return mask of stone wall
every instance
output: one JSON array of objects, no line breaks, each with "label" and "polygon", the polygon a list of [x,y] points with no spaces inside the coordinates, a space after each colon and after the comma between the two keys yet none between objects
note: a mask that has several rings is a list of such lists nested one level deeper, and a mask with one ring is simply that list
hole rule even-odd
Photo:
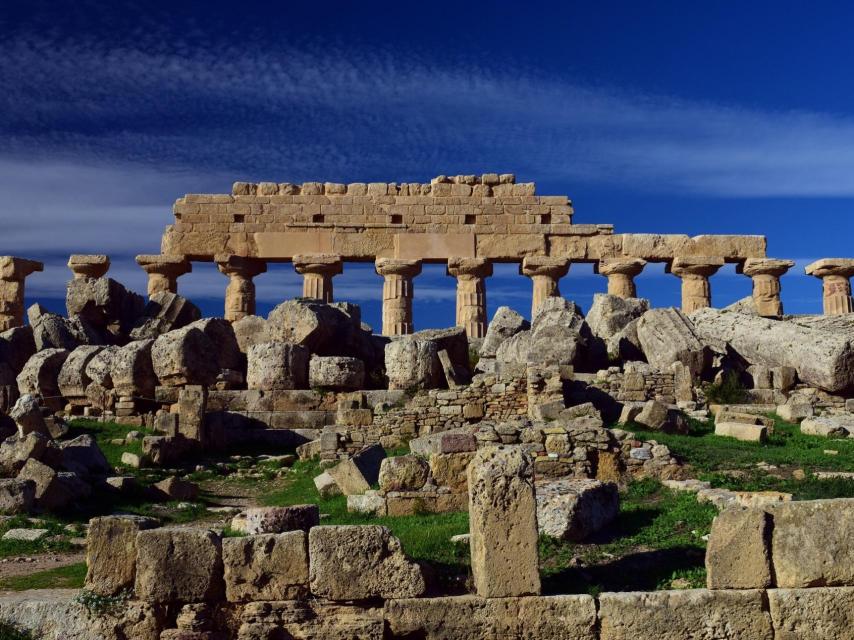
[{"label": "stone wall", "polygon": [[673,372],[660,371],[643,363],[639,363],[634,367],[628,367],[625,371],[616,366],[599,372],[589,385],[606,393],[615,400],[621,402],[641,402],[662,397],[669,404],[675,404],[675,385]]}]

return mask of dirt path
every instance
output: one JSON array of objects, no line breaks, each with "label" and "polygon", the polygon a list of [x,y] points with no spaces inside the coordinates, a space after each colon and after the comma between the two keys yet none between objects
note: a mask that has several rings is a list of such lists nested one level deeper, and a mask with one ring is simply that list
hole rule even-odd
[{"label": "dirt path", "polygon": [[0,579],[23,575],[28,575],[85,561],[85,551],[81,550],[70,553],[56,553],[52,552],[30,556],[16,556],[0,559]]}]

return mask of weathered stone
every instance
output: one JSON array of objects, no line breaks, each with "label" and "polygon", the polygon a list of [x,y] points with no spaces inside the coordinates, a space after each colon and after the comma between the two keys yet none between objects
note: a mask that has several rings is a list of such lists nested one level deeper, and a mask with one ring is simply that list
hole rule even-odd
[{"label": "weathered stone", "polygon": [[63,405],[58,385],[58,376],[63,364],[70,354],[67,350],[50,348],[39,351],[29,359],[17,377],[18,388],[21,395],[27,394],[40,396],[46,406],[54,410],[60,410]]},{"label": "weathered stone", "polygon": [[114,388],[118,396],[149,398],[153,397],[154,389],[157,385],[157,380],[152,363],[151,353],[154,340],[141,340],[131,342],[117,350],[113,356],[110,371],[110,375]]},{"label": "weathered stone", "polygon": [[523,331],[504,341],[497,350],[496,360],[504,364],[525,363],[568,365],[574,362],[582,349],[587,345],[588,330],[578,307],[572,302],[559,297],[550,296],[545,298],[540,305],[531,325],[530,331]]},{"label": "weathered stone", "polygon": [[135,589],[136,596],[142,600],[153,603],[217,601],[224,596],[223,569],[220,538],[214,532],[198,529],[173,529],[165,528],[139,532],[136,541],[137,551]]},{"label": "weathered stone", "polygon": [[152,487],[153,491],[160,499],[169,500],[186,501],[195,500],[198,495],[198,486],[191,482],[172,476],[156,483]]},{"label": "weathered stone", "polygon": [[248,353],[251,346],[272,341],[272,339],[267,320],[265,318],[255,315],[248,315],[232,323],[232,327],[241,352]]},{"label": "weathered stone", "polygon": [[87,374],[86,369],[89,363],[105,347],[99,346],[83,345],[72,351],[64,363],[59,373],[57,381],[61,395],[72,404],[83,405],[87,404],[86,397],[86,387],[90,384],[91,380]]},{"label": "weathered stone", "polygon": [[39,528],[13,528],[8,530],[3,534],[2,539],[12,541],[35,542],[39,541],[47,537],[50,533],[49,529]]},{"label": "weathered stone", "polygon": [[93,328],[87,325],[78,317],[66,318],[49,312],[39,304],[34,304],[28,310],[28,317],[32,330],[33,338],[37,351],[42,351],[48,349],[62,349],[70,351],[81,345],[100,342],[102,338],[94,332]]},{"label": "weathered stone", "polygon": [[43,432],[32,432],[24,436],[13,435],[5,439],[0,446],[0,472],[9,475],[15,475],[24,465],[30,459],[40,460],[47,449],[49,440]]},{"label": "weathered stone", "polygon": [[427,640],[469,640],[480,639],[523,640],[596,640],[596,607],[594,599],[588,595],[565,595],[546,597],[482,598],[473,595],[397,600],[388,601],[385,606],[385,619],[394,638],[417,637]]},{"label": "weathered stone", "polygon": [[789,589],[768,589],[767,594],[770,613],[775,633],[774,640],[822,640],[833,638],[849,640],[854,637],[854,587],[831,588]]},{"label": "weathered stone", "polygon": [[310,579],[311,593],[316,596],[333,600],[363,600],[373,598],[404,598],[422,596],[426,587],[420,566],[405,557],[398,539],[393,536],[387,528],[379,526],[317,526],[309,531]]},{"label": "weathered stone", "polygon": [[809,403],[803,402],[790,402],[786,404],[778,406],[776,411],[779,417],[786,422],[797,423],[814,415],[814,409]]},{"label": "weathered stone", "polygon": [[449,488],[452,493],[468,493],[468,480],[467,469],[474,456],[474,452],[462,452],[460,453],[437,453],[431,454],[429,459],[430,471],[433,480],[438,486]]},{"label": "weathered stone", "polygon": [[854,437],[854,415],[846,414],[838,414],[807,418],[802,421],[800,427],[801,433],[808,435],[821,436],[831,438],[841,438]]},{"label": "weathered stone", "polygon": [[37,397],[29,394],[23,394],[17,400],[9,413],[9,417],[17,424],[18,435],[23,437],[31,433],[39,433],[49,437],[50,433],[48,427],[42,414],[41,408]]},{"label": "weathered stone", "polygon": [[660,370],[665,371],[675,362],[680,362],[687,367],[695,380],[703,372],[708,360],[708,353],[700,339],[692,322],[680,310],[673,308],[654,309],[643,314],[637,325],[637,335],[644,353],[649,363]]},{"label": "weathered stone", "polygon": [[347,357],[331,356],[324,357],[318,356],[312,356],[309,365],[309,386],[313,388],[334,389],[340,390],[359,389],[364,388],[365,370],[364,363],[359,359]]},{"label": "weathered stone", "polygon": [[98,445],[94,437],[88,434],[83,434],[73,439],[60,442],[61,458],[61,466],[64,470],[76,473],[81,477],[100,476],[106,476],[111,470],[110,466]]},{"label": "weathered stone", "polygon": [[772,640],[774,635],[769,614],[764,609],[762,590],[727,591],[682,590],[642,593],[604,593],[599,596],[599,640],[645,640],[653,637],[659,640],[684,640],[688,638],[702,640]]},{"label": "weathered stone", "polygon": [[387,458],[382,460],[378,478],[380,490],[385,492],[396,491],[416,491],[422,488],[427,480],[430,469],[426,461],[419,457],[412,455]]},{"label": "weathered stone", "polygon": [[437,388],[443,376],[438,356],[438,348],[435,342],[428,340],[419,340],[411,336],[406,336],[391,341],[385,347],[385,365],[390,389],[412,390]]},{"label": "weathered stone", "polygon": [[133,340],[154,339],[165,333],[182,328],[200,319],[202,315],[198,307],[185,298],[170,291],[157,291],[151,295],[141,315],[137,320],[129,335]]},{"label": "weathered stone", "polygon": [[763,589],[772,585],[771,561],[770,551],[772,524],[771,517],[762,510],[737,507],[731,507],[722,511],[714,520],[708,542],[706,554],[707,585],[709,589]]},{"label": "weathered stone", "polygon": [[341,489],[328,471],[327,471],[320,474],[313,479],[313,481],[318,492],[322,498],[328,498],[343,494]]},{"label": "weathered stone", "polygon": [[479,451],[468,467],[469,503],[472,571],[477,594],[482,597],[505,597],[538,594],[540,589],[537,552],[538,541],[536,504],[533,480],[533,465],[529,456],[519,447],[488,447]]},{"label": "weathered stone", "polygon": [[497,309],[488,327],[487,332],[480,350],[480,356],[486,358],[494,358],[500,345],[506,340],[520,332],[530,329],[530,323],[522,316],[508,306],[502,306]]},{"label": "weathered stone", "polygon": [[68,488],[60,479],[57,473],[48,466],[36,460],[31,458],[23,466],[17,476],[18,480],[29,480],[34,482],[36,503],[39,508],[50,511],[64,509],[71,507],[73,498]]},{"label": "weathered stone", "polygon": [[385,450],[379,445],[371,445],[361,450],[348,459],[331,468],[327,472],[344,495],[362,494],[378,482],[381,465],[383,460],[386,456]]},{"label": "weathered stone", "polygon": [[715,435],[731,437],[739,440],[753,442],[764,442],[767,438],[768,428],[762,425],[749,424],[738,422],[721,422],[715,424]]},{"label": "weathered stone", "polygon": [[141,314],[145,305],[143,297],[130,291],[117,281],[104,277],[83,277],[73,279],[68,283],[66,297],[66,306],[69,317],[78,316],[100,331],[106,331],[119,338],[128,335],[135,321]]},{"label": "weathered stone", "polygon": [[308,382],[309,353],[305,348],[298,345],[281,342],[269,342],[255,345],[250,348],[247,355],[248,364],[247,377],[248,389],[272,390],[285,389],[307,389]]},{"label": "weathered stone", "polygon": [[387,498],[377,491],[371,490],[361,495],[351,495],[347,496],[347,512],[380,517],[388,516],[387,505]]},{"label": "weathered stone", "polygon": [[179,391],[177,404],[178,410],[178,427],[177,434],[195,442],[204,447],[208,444],[208,431],[206,423],[207,391],[204,386],[196,385],[188,385]]},{"label": "weathered stone", "polygon": [[136,558],[137,554],[136,539],[139,531],[157,527],[157,520],[139,516],[108,516],[91,519],[87,532],[87,570],[85,588],[101,596],[114,596],[122,592],[133,588],[136,574]]},{"label": "weathered stone", "polygon": [[309,564],[306,533],[302,531],[293,531],[285,533],[254,535],[244,537],[223,539],[222,546],[226,599],[230,602],[269,601],[291,600],[304,598],[308,594]]},{"label": "weathered stone", "polygon": [[655,430],[661,430],[666,426],[668,419],[668,407],[665,405],[655,400],[649,400],[643,406],[640,412],[634,417],[634,421]]},{"label": "weathered stone", "polygon": [[616,484],[587,479],[567,479],[538,483],[536,487],[537,519],[540,533],[552,538],[579,542],[604,528],[617,517],[619,509],[619,496]]},{"label": "weathered stone", "polygon": [[231,520],[231,529],[249,535],[280,533],[299,530],[307,532],[313,527],[319,525],[319,510],[317,505],[309,504],[305,505],[295,505],[280,507],[262,507],[245,509]]},{"label": "weathered stone", "polygon": [[425,435],[410,441],[410,450],[415,454],[426,457],[436,453],[449,453],[472,452],[477,451],[477,440],[471,432],[457,430]]},{"label": "weathered stone", "polygon": [[219,370],[243,371],[246,367],[246,360],[239,347],[234,331],[230,322],[222,318],[211,317],[195,321],[187,326],[201,330],[215,346],[215,353]]},{"label": "weathered stone", "polygon": [[603,342],[609,360],[617,360],[632,354],[631,343],[625,344],[629,337],[624,333],[629,324],[638,319],[649,310],[649,300],[633,297],[627,298],[606,294],[595,294],[592,305],[585,318],[586,322],[594,336]]},{"label": "weathered stone", "polygon": [[20,373],[26,363],[36,352],[36,347],[31,326],[15,327],[7,330],[0,333],[0,362],[5,362],[11,369],[14,375]]},{"label": "weathered stone", "polygon": [[35,500],[35,483],[32,481],[13,478],[4,478],[0,480],[0,514],[8,515],[25,514],[30,512],[33,508]]},{"label": "weathered stone", "polygon": [[155,341],[151,350],[151,359],[155,373],[161,385],[168,386],[199,385],[207,387],[213,383],[220,370],[217,359],[217,346],[199,329],[192,325],[160,335]]}]

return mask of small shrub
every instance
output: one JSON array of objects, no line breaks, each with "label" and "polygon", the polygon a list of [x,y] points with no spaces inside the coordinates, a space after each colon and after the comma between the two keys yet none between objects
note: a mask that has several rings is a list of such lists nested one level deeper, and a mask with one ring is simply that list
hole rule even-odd
[{"label": "small shrub", "polygon": [[125,590],[114,596],[102,596],[95,593],[84,589],[73,599],[85,607],[92,613],[96,615],[101,615],[119,612],[123,608],[125,604],[132,596],[131,590]]},{"label": "small shrub", "polygon": [[736,372],[725,372],[719,383],[710,383],[703,386],[704,393],[709,404],[740,404],[745,402],[747,398],[746,390]]}]

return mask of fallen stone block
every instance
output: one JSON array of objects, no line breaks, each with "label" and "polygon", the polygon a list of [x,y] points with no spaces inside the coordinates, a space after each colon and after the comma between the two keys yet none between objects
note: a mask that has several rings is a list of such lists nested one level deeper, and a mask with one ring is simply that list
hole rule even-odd
[{"label": "fallen stone block", "polygon": [[140,516],[110,516],[91,519],[87,532],[87,572],[85,584],[86,589],[102,596],[114,596],[127,589],[133,588],[136,574],[136,538],[139,531],[156,528],[157,520]]},{"label": "fallen stone block", "polygon": [[141,600],[152,603],[166,603],[177,602],[194,603],[220,600],[224,597],[223,568],[220,538],[214,532],[198,529],[176,529],[165,528],[142,531],[137,535],[136,543],[137,547],[135,594]]},{"label": "fallen stone block", "polygon": [[319,525],[319,510],[317,505],[311,504],[279,507],[262,507],[245,509],[233,518],[230,525],[231,529],[248,535],[280,533],[301,530],[307,532],[313,527]]},{"label": "fallen stone block", "polygon": [[191,482],[183,480],[176,477],[172,476],[156,483],[152,487],[153,494],[160,500],[187,501],[195,500],[198,496],[199,489],[197,485]]},{"label": "fallen stone block", "polygon": [[365,371],[364,363],[357,358],[334,356],[323,357],[319,356],[312,356],[309,365],[309,387],[314,388],[344,390],[356,390],[364,387]]},{"label": "fallen stone block", "polygon": [[732,422],[720,422],[715,425],[715,435],[731,437],[742,441],[759,442],[764,442],[767,438],[767,427],[761,425]]},{"label": "fallen stone block", "polygon": [[441,366],[438,356],[439,349],[434,341],[426,340],[419,340],[410,336],[405,336],[391,341],[384,348],[386,374],[389,381],[389,389],[413,390],[438,388],[443,377]]},{"label": "fallen stone block", "polygon": [[22,437],[17,434],[7,437],[0,445],[0,470],[7,475],[17,474],[30,459],[41,460],[47,451],[49,440],[43,433],[34,432]]},{"label": "fallen stone block", "polygon": [[2,538],[4,540],[14,541],[35,542],[47,537],[50,533],[49,529],[37,528],[13,528],[5,532]]},{"label": "fallen stone block", "polygon": [[530,329],[530,324],[525,318],[507,306],[502,306],[497,309],[487,329],[487,332],[480,350],[480,358],[495,358],[498,349],[503,342],[520,332]]},{"label": "fallen stone block", "polygon": [[464,494],[468,492],[468,481],[467,470],[469,465],[474,457],[474,452],[464,452],[460,453],[437,453],[430,455],[429,462],[431,476],[435,484],[440,487],[447,487],[451,492]]},{"label": "fallen stone block", "polygon": [[378,526],[317,526],[309,531],[310,584],[312,595],[333,600],[364,600],[374,598],[394,599],[421,596],[427,587],[420,566],[405,557],[398,539],[391,535],[387,528]]},{"label": "fallen stone block", "polygon": [[342,491],[328,471],[322,473],[315,477],[313,481],[317,490],[321,497],[326,498],[342,495]]},{"label": "fallen stone block", "polygon": [[814,415],[814,410],[811,404],[805,403],[788,403],[777,407],[776,412],[781,419],[790,423],[797,423]]},{"label": "fallen stone block", "polygon": [[771,559],[770,551],[772,524],[771,517],[760,509],[749,509],[738,507],[731,507],[722,511],[714,520],[708,542],[705,563],[707,571],[707,585],[709,589],[763,589],[772,585]]},{"label": "fallen stone block", "polygon": [[412,439],[409,444],[412,454],[428,457],[432,454],[439,454],[469,452],[477,451],[477,441],[473,433],[466,431],[447,431],[423,436]]},{"label": "fallen stone block", "polygon": [[23,394],[17,400],[9,412],[9,416],[15,422],[19,436],[24,437],[31,433],[39,433],[50,438],[50,433],[48,427],[42,414],[40,403],[37,397],[29,394]]},{"label": "fallen stone block", "polygon": [[222,547],[226,599],[230,602],[271,601],[303,599],[308,593],[309,565],[306,533],[302,531],[292,531],[287,533],[252,535],[245,537],[223,539]]},{"label": "fallen stone block", "polygon": [[68,488],[60,479],[58,473],[48,466],[34,459],[29,459],[16,477],[20,480],[31,480],[35,485],[35,492],[36,506],[40,509],[53,511],[71,507],[74,496],[69,492]]},{"label": "fallen stone block", "polygon": [[709,356],[708,351],[700,338],[692,321],[679,310],[674,308],[649,310],[637,322],[637,336],[644,354],[651,365],[662,371],[667,371],[674,362],[680,362],[688,368],[693,379],[697,379],[706,367]]},{"label": "fallen stone block", "polygon": [[384,492],[397,491],[416,491],[422,488],[427,480],[430,470],[426,461],[416,455],[410,455],[382,459],[378,478],[380,490]]},{"label": "fallen stone block", "polygon": [[62,457],[61,468],[67,471],[77,473],[80,477],[104,476],[111,472],[111,468],[94,438],[90,435],[84,434],[71,440],[61,441],[60,448]]},{"label": "fallen stone block", "polygon": [[64,407],[58,385],[58,376],[63,364],[70,354],[68,350],[51,348],[39,351],[30,358],[16,378],[19,392],[22,396],[26,394],[41,397],[45,406],[54,411],[60,410]]},{"label": "fallen stone block", "polygon": [[649,400],[643,406],[640,412],[635,416],[634,421],[653,430],[661,430],[666,426],[668,418],[668,407],[662,403],[655,400]]},{"label": "fallen stone block", "polygon": [[362,494],[378,482],[381,463],[386,456],[385,450],[379,445],[371,445],[362,449],[350,458],[341,462],[327,471],[344,495]]},{"label": "fallen stone block", "polygon": [[0,480],[0,514],[9,515],[23,514],[30,513],[34,507],[36,486],[33,481],[14,478],[5,478]]},{"label": "fallen stone block", "polygon": [[805,418],[801,423],[800,429],[802,434],[832,438],[843,438],[854,437],[854,415],[841,414],[843,415],[831,415],[809,418]]},{"label": "fallen stone block", "polygon": [[387,499],[376,491],[370,490],[362,495],[351,495],[347,496],[347,509],[349,513],[356,513],[366,515],[370,515],[378,517],[382,517],[387,515]]},{"label": "fallen stone block", "polygon": [[825,588],[819,587],[806,589],[769,589],[767,593],[770,613],[777,640],[823,640],[831,638],[854,638],[854,587],[845,587]]},{"label": "fallen stone block", "polygon": [[257,389],[266,391],[275,390],[305,389],[308,385],[309,351],[305,348],[298,345],[282,342],[267,342],[251,346],[247,354],[247,385],[250,390]]},{"label": "fallen stone block", "polygon": [[537,520],[540,533],[552,538],[579,542],[604,528],[615,519],[619,511],[619,496],[616,484],[587,479],[565,479],[536,484]]}]

